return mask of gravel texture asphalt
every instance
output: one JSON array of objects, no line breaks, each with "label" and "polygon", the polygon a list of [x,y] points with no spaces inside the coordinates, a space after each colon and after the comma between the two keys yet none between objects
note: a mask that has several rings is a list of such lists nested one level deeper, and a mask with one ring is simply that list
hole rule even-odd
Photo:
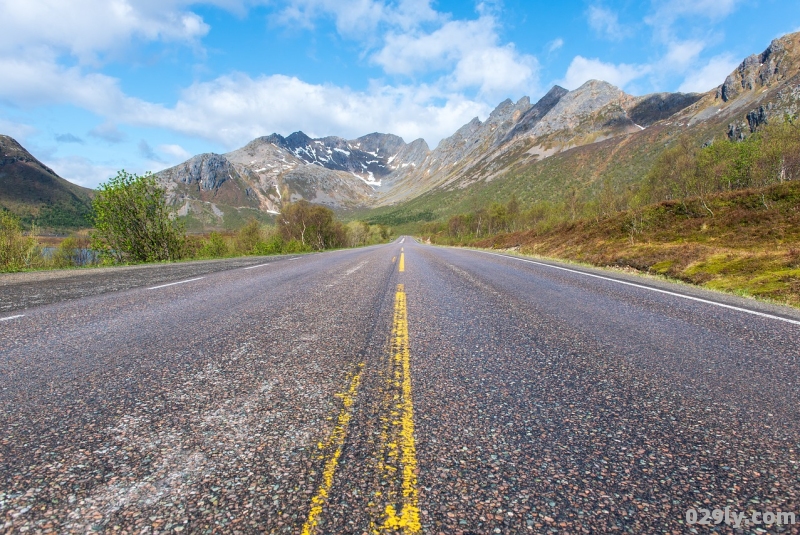
[{"label": "gravel texture asphalt", "polygon": [[0,274],[0,314],[5,314],[22,309],[111,292],[166,283],[180,279],[186,279],[226,270],[268,263],[298,256],[297,255],[283,256],[245,257],[230,259],[194,261],[177,263],[151,264],[104,268],[61,270]]},{"label": "gravel texture asphalt", "polygon": [[[504,256],[425,246],[406,238],[387,245],[291,258],[253,259],[222,271],[178,271],[149,278],[144,269],[43,280],[6,279],[0,287],[4,308],[0,313],[0,533],[431,533],[435,534],[534,533],[800,533],[799,415],[800,318],[794,310],[581,268],[622,282]],[[776,526],[687,525],[687,509],[725,509],[738,512],[794,512],[799,524]],[[14,302],[14,296],[29,296],[32,283],[47,299]],[[668,294],[664,290],[717,302],[728,307]]]}]

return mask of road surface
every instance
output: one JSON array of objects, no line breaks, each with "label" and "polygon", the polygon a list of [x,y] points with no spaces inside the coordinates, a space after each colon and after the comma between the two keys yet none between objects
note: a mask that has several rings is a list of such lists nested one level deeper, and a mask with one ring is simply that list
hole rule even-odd
[{"label": "road surface", "polygon": [[[252,263],[220,272],[182,273],[174,280],[140,278],[87,295],[84,281],[71,293],[69,280],[39,281],[43,295],[59,295],[38,306],[11,303],[0,319],[0,531],[11,533],[275,533],[279,534],[404,533],[701,533],[711,528],[687,523],[687,510],[717,509],[748,514],[736,533],[797,532],[800,527],[799,313],[792,310],[643,279],[480,252],[424,246],[407,237],[387,245]],[[797,514],[796,525],[744,525],[752,514]],[[0,286],[7,302],[17,295],[30,297],[30,288],[14,293],[20,282]],[[734,532],[724,520],[715,530]]]}]

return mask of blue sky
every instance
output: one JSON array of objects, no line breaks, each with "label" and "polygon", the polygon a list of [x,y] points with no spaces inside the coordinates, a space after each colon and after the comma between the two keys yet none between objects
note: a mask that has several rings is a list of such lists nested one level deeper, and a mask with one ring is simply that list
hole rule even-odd
[{"label": "blue sky", "polygon": [[515,0],[471,2],[415,0],[101,0],[0,0],[0,132],[14,137],[62,177],[92,188],[122,168],[137,172],[162,170],[200,152],[228,152],[258,136],[302,130],[313,137],[331,135],[353,138],[375,131],[400,134],[407,142],[422,136],[432,147],[476,115],[483,120],[503,99],[539,98],[556,83],[572,90],[590,78],[604,79],[635,95],[659,91],[706,91],[718,86],[746,55],[763,51],[773,38],[800,29],[800,2],[784,0],[570,0],[551,2]]}]

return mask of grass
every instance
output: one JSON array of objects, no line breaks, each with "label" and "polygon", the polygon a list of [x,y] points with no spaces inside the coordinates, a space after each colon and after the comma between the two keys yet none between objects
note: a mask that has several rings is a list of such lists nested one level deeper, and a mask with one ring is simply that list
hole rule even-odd
[{"label": "grass", "polygon": [[549,229],[516,232],[470,241],[469,245],[498,249],[515,249],[521,253],[545,256],[601,266],[621,267],[671,278],[709,288],[796,306],[800,306],[800,182],[789,182],[757,190],[747,190],[716,195],[705,201],[715,216],[710,215],[697,199],[684,202],[671,201],[649,206],[635,212],[623,212],[603,220],[587,219],[557,225]]}]

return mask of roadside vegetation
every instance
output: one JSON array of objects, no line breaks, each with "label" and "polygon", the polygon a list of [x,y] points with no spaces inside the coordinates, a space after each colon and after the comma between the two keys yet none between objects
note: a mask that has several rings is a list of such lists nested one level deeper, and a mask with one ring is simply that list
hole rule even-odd
[{"label": "roadside vegetation", "polygon": [[764,298],[800,306],[800,125],[788,117],[783,122],[768,125],[742,142],[721,141],[699,146],[684,138],[662,152],[638,188],[617,191],[604,183],[595,199],[586,202],[575,190],[568,191],[562,203],[540,202],[524,206],[515,197],[443,220],[419,224],[415,233],[435,243],[516,250],[522,253],[572,260],[603,266],[613,266],[666,276],[716,289]]},{"label": "roadside vegetation", "polygon": [[0,272],[171,261],[224,258],[251,255],[270,255],[304,253],[347,247],[354,247],[383,243],[391,239],[391,231],[387,226],[354,221],[345,224],[337,220],[332,210],[303,201],[287,204],[271,226],[252,218],[236,231],[187,234],[184,225],[166,203],[166,193],[149,173],[141,176],[123,171],[101,186],[93,201],[93,229],[77,232],[56,242],[51,238],[37,235],[36,228],[25,231],[18,217],[7,211],[0,211]]}]

